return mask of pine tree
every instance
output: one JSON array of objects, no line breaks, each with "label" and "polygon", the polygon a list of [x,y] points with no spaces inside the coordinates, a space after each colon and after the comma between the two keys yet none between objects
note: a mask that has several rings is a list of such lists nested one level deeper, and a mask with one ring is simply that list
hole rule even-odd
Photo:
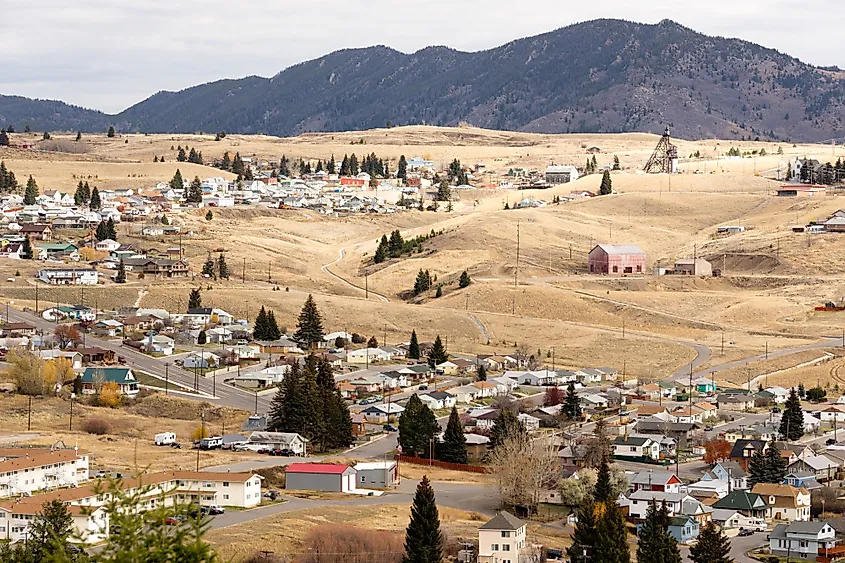
[{"label": "pine tree", "polygon": [[29,526],[29,532],[27,540],[27,546],[33,562],[50,561],[72,561],[71,557],[67,550],[67,542],[73,528],[73,518],[64,502],[55,499],[43,504],[40,511]]},{"label": "pine tree", "polygon": [[217,260],[217,267],[218,277],[221,279],[230,279],[230,274],[229,269],[224,257],[223,253],[220,253]]},{"label": "pine tree", "polygon": [[231,171],[232,165],[228,152],[225,152],[223,156],[221,161],[220,168],[227,171]]},{"label": "pine tree", "polygon": [[255,320],[253,327],[253,338],[258,341],[264,341],[273,340],[268,337],[267,313],[264,306],[261,306],[260,310]]},{"label": "pine tree", "polygon": [[84,186],[82,181],[80,180],[74,194],[74,202],[77,206],[81,206],[85,204],[84,190]]},{"label": "pine tree", "polygon": [[389,257],[389,243],[385,234],[380,240],[374,255],[374,263],[378,264],[386,261]]},{"label": "pine tree", "polygon": [[423,404],[418,395],[414,394],[409,399],[404,410],[400,416],[398,422],[399,436],[398,440],[404,455],[427,457],[431,451],[435,437],[439,433],[440,429],[433,412],[427,405]]},{"label": "pine tree", "polygon": [[581,412],[580,399],[575,389],[574,382],[570,382],[567,388],[566,398],[563,404],[562,412],[566,415],[569,420],[579,420],[581,417]]},{"label": "pine tree", "polygon": [[444,362],[448,361],[449,358],[439,334],[436,337],[428,356],[428,362],[430,367],[434,367]]},{"label": "pine tree", "polygon": [[124,263],[122,257],[119,263],[117,273],[115,277],[115,282],[119,284],[126,283],[126,272]]},{"label": "pine tree", "polygon": [[188,155],[187,160],[190,163],[198,163],[199,156],[197,152],[194,148],[191,148]]},{"label": "pine tree", "polygon": [[106,223],[106,231],[109,239],[116,241],[118,237],[114,220],[111,216]]},{"label": "pine tree", "polygon": [[440,530],[440,521],[435,499],[435,495],[427,476],[425,475],[417,487],[411,510],[410,522],[406,530],[405,545],[405,554],[402,559],[402,563],[442,563],[443,555],[444,537]]},{"label": "pine tree", "polygon": [[[795,441],[801,438],[804,434],[803,425],[803,413],[799,397],[799,393],[793,388],[792,388],[783,409],[781,421],[779,430],[782,437],[788,441]],[[801,384],[798,390],[803,390],[803,384]]]},{"label": "pine tree", "polygon": [[202,308],[201,288],[193,288],[190,293],[188,303],[188,310],[193,309]]},{"label": "pine tree", "polygon": [[299,316],[297,324],[297,330],[293,337],[295,341],[310,348],[316,345],[323,340],[324,334],[321,315],[317,307],[312,295],[309,294]]},{"label": "pine tree", "polygon": [[767,464],[767,460],[765,455],[761,449],[756,449],[748,463],[748,483],[751,488],[758,483],[767,482],[768,471]]},{"label": "pine tree", "polygon": [[243,177],[245,172],[245,166],[239,153],[240,152],[236,152],[235,156],[232,162],[232,172],[240,177]]},{"label": "pine tree", "polygon": [[472,282],[471,279],[466,270],[464,270],[461,275],[459,279],[459,288],[465,288],[469,286]]},{"label": "pine tree", "polygon": [[274,398],[271,402],[268,424],[268,429],[272,431],[287,432],[297,432],[309,439],[313,438],[315,409],[316,389],[316,379],[313,374],[308,375],[309,370],[307,364],[304,369],[298,363],[294,363],[286,374]]},{"label": "pine tree", "polygon": [[396,177],[401,179],[405,182],[407,182],[407,163],[406,159],[404,155],[400,155],[397,167],[397,172]]},{"label": "pine tree", "polygon": [[713,522],[708,522],[700,531],[697,541],[690,549],[690,558],[695,563],[734,563],[734,561],[730,556],[730,541]]},{"label": "pine tree", "polygon": [[408,357],[412,359],[419,360],[421,356],[421,353],[416,332],[413,329],[411,334],[408,352]]},{"label": "pine tree", "polygon": [[179,162],[186,162],[187,160],[186,154],[184,148],[180,147],[178,148],[178,152],[176,160]]},{"label": "pine tree", "polygon": [[203,265],[202,272],[203,276],[216,279],[215,262],[212,257],[210,250],[207,255],[207,258]]},{"label": "pine tree", "polygon": [[609,170],[608,172],[606,169],[603,174],[599,192],[600,192],[600,195],[608,195],[612,193],[612,182]]},{"label": "pine tree", "polygon": [[438,285],[435,292],[435,298],[439,298],[442,297],[443,292],[442,289],[442,285]]},{"label": "pine tree", "polygon": [[399,230],[394,230],[391,234],[391,236],[388,242],[388,247],[391,258],[395,258],[401,256],[405,243],[405,242]]},{"label": "pine tree", "polygon": [[442,444],[440,444],[438,456],[441,461],[462,464],[467,464],[466,440],[456,407],[452,407],[448,423],[443,436]]},{"label": "pine tree", "polygon": [[90,202],[92,200],[93,194],[89,185],[87,181],[86,180],[83,186],[83,190],[84,200],[86,204]]},{"label": "pine tree", "polygon": [[682,563],[676,540],[669,534],[668,530],[670,519],[665,501],[658,507],[655,501],[652,501],[648,507],[645,521],[639,531],[637,555],[637,563]]},{"label": "pine tree", "polygon": [[359,163],[356,156],[353,152],[349,160],[349,171],[350,175],[355,176],[359,175]]},{"label": "pine tree", "polygon": [[197,344],[199,345],[203,345],[207,343],[207,334],[205,329],[202,329],[199,334],[197,338]]},{"label": "pine tree", "polygon": [[596,560],[602,563],[630,563],[630,553],[627,542],[627,528],[625,520],[620,508],[614,498],[603,503],[598,503],[600,515],[596,528],[596,538],[594,554],[597,554]]},{"label": "pine tree", "polygon": [[782,483],[787,473],[787,468],[788,464],[787,459],[780,455],[780,451],[773,441],[766,452],[765,457],[766,461],[765,468],[766,470],[764,482],[777,484]]},{"label": "pine tree", "polygon": [[5,129],[1,129],[3,130],[0,130],[0,146],[9,146],[10,142],[9,138]]},{"label": "pine tree", "polygon": [[100,195],[97,187],[94,187],[92,191],[91,191],[89,207],[93,212],[100,209],[102,205]]},{"label": "pine tree", "polygon": [[274,312],[271,309],[267,314],[267,333],[270,341],[275,341],[281,339],[281,332],[276,320]]},{"label": "pine tree", "polygon": [[109,238],[107,225],[105,221],[101,221],[98,225],[95,232],[95,237],[97,241],[101,241],[105,240]]},{"label": "pine tree", "polygon": [[806,395],[806,393],[805,388],[803,383],[799,383],[798,391],[798,395],[800,399],[804,399]]},{"label": "pine tree", "polygon": [[77,142],[81,141],[81,133],[82,132],[78,131],[75,139]]},{"label": "pine tree", "polygon": [[525,436],[527,433],[525,427],[512,409],[504,408],[499,411],[498,416],[491,430],[490,439],[490,450],[494,449],[509,437],[518,436]]},{"label": "pine tree", "polygon": [[23,259],[33,259],[34,257],[33,249],[29,235],[26,235],[23,242],[23,246],[21,255]]},{"label": "pine tree", "polygon": [[483,363],[478,366],[477,373],[477,380],[480,381],[486,381],[487,379],[487,370],[484,364]]},{"label": "pine tree", "polygon": [[577,514],[577,522],[572,535],[572,545],[567,548],[567,553],[572,563],[588,563],[596,560],[596,553],[595,548],[597,541],[597,529],[596,506],[591,497],[586,500],[580,505]]},{"label": "pine tree", "polygon": [[175,190],[180,190],[184,189],[184,181],[180,169],[177,168],[177,170],[174,175],[170,182],[170,187]]},{"label": "pine tree", "polygon": [[27,182],[26,187],[23,203],[26,205],[34,205],[39,195],[38,187],[36,182],[32,176],[30,175]]},{"label": "pine tree", "polygon": [[107,133],[107,137],[110,138],[114,138],[115,136],[115,130],[113,126],[109,126]]},{"label": "pine tree", "polygon": [[213,212],[209,209],[206,214],[205,217],[206,221],[210,221],[213,220],[214,214],[213,216]]},{"label": "pine tree", "polygon": [[617,171],[621,170],[620,160],[619,160],[618,156],[614,155],[613,166],[613,171]]}]

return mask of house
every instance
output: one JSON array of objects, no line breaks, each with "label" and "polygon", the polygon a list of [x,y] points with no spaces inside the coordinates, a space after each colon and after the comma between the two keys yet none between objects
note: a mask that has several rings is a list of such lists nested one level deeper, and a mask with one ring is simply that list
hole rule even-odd
[{"label": "house", "polygon": [[735,490],[712,504],[712,509],[729,509],[737,511],[745,516],[755,518],[765,518],[768,511],[768,505],[759,495],[745,490]]},{"label": "house", "polygon": [[458,365],[450,361],[446,361],[436,365],[436,373],[453,376],[458,374]]},{"label": "house", "polygon": [[166,356],[172,355],[174,352],[175,343],[173,339],[162,334],[156,334],[150,333],[148,337],[143,342],[141,347],[146,353],[158,354]]},{"label": "house", "polygon": [[33,325],[24,322],[18,323],[8,323],[0,325],[0,335],[4,337],[17,336],[32,336],[36,334],[36,329]]},{"label": "house", "polygon": [[352,364],[366,364],[390,361],[391,355],[387,352],[379,348],[368,348],[370,347],[357,350],[351,350],[346,353],[346,362]]},{"label": "house", "polygon": [[549,165],[545,171],[545,183],[551,185],[557,185],[572,182],[578,179],[579,175],[577,168],[575,166],[559,165]]},{"label": "house", "polygon": [[733,443],[730,455],[730,460],[736,462],[746,473],[748,470],[748,462],[757,450],[765,450],[768,444],[762,440],[748,439],[740,439]]},{"label": "house", "polygon": [[82,394],[91,395],[98,393],[104,383],[116,383],[121,394],[125,396],[133,397],[139,393],[139,384],[130,368],[114,367],[88,367],[84,371],[81,377],[82,389]]},{"label": "house", "polygon": [[120,335],[123,331],[124,325],[119,321],[113,319],[99,320],[93,325],[92,329],[94,333],[99,335],[113,337]]},{"label": "house", "polygon": [[526,538],[527,524],[509,513],[503,511],[479,528],[479,547],[477,563],[519,563],[524,560],[524,555],[527,551]]},{"label": "house", "polygon": [[830,561],[831,555],[842,556],[843,548],[837,545],[835,530],[830,524],[824,521],[814,521],[810,522],[796,522],[776,525],[769,535],[770,554],[781,557],[822,561]]},{"label": "house", "polygon": [[83,364],[96,363],[114,363],[116,354],[113,350],[109,350],[97,347],[83,347],[76,350],[82,357]]},{"label": "house", "polygon": [[[31,495],[40,491],[61,487],[78,486],[89,479],[89,456],[74,449],[33,448],[6,448],[0,451],[0,469],[3,479],[0,483],[0,498],[23,495]],[[0,528],[4,524],[0,520]]]},{"label": "house", "polygon": [[446,392],[453,396],[458,403],[468,403],[474,401],[479,395],[481,391],[476,387],[472,385],[466,385],[447,389]]},{"label": "house", "polygon": [[588,257],[588,271],[592,274],[612,274],[616,275],[629,274],[640,274],[645,272],[646,262],[645,252],[637,246],[629,244],[620,245],[598,244],[590,251]]},{"label": "house", "polygon": [[307,445],[309,440],[297,433],[254,431],[249,437],[247,447],[255,450],[264,448],[275,449],[287,449],[292,451],[296,456],[305,456],[307,453]]},{"label": "house", "polygon": [[478,396],[480,398],[490,397],[494,397],[498,395],[500,391],[499,386],[491,382],[485,381],[478,381],[471,383],[471,385],[477,387],[480,392]]},{"label": "house", "polygon": [[810,521],[810,492],[802,488],[796,488],[788,484],[758,483],[752,489],[752,493],[758,494],[768,506],[767,518],[776,520],[799,521]]},{"label": "house", "polygon": [[788,472],[805,471],[809,471],[813,472],[818,482],[823,483],[834,479],[838,470],[839,464],[824,455],[807,455],[790,464],[787,468]]},{"label": "house", "polygon": [[705,475],[702,479],[710,478],[715,479],[729,481],[729,490],[744,490],[748,489],[747,480],[747,472],[735,461],[722,461],[714,465],[709,472],[705,473]]},{"label": "house", "polygon": [[357,473],[358,482],[357,486],[364,488],[379,488],[383,489],[388,488],[395,487],[398,481],[398,473],[396,461],[376,461],[374,462],[361,462],[356,464],[354,468]]},{"label": "house", "polygon": [[728,480],[716,479],[706,479],[702,477],[699,481],[687,484],[687,493],[696,498],[702,499],[723,498],[730,492],[730,485]]},{"label": "house", "polygon": [[289,490],[301,490],[350,493],[356,490],[357,474],[355,468],[340,464],[318,463],[294,463],[286,467],[286,479],[285,488]]},{"label": "house", "polygon": [[604,373],[597,369],[591,368],[583,368],[575,372],[578,381],[580,381],[583,385],[588,386],[595,384],[600,384],[604,375]]},{"label": "house", "polygon": [[650,436],[656,440],[658,436],[664,435],[674,440],[677,445],[683,448],[688,447],[695,430],[701,426],[695,423],[689,423],[665,421],[655,417],[652,418],[638,419],[636,425],[637,434]]},{"label": "house", "polygon": [[752,518],[744,515],[737,510],[729,509],[713,509],[712,516],[712,521],[723,529],[728,530],[750,529],[757,531],[764,531],[768,529],[764,518]]},{"label": "house", "polygon": [[96,314],[91,308],[80,305],[69,306],[61,305],[60,306],[47,308],[42,312],[42,317],[48,320],[55,321],[59,321],[67,319],[83,322],[90,322],[96,320]]},{"label": "house", "polygon": [[467,454],[467,463],[472,464],[480,464],[486,457],[488,452],[490,439],[489,437],[473,433],[467,433],[464,435],[465,441],[465,447]]},{"label": "house", "polygon": [[669,471],[659,470],[649,470],[636,473],[630,482],[630,490],[633,492],[640,490],[656,491],[678,493],[682,483],[678,477],[673,473]]},{"label": "house", "polygon": [[554,385],[557,381],[557,375],[554,371],[544,370],[539,370],[535,371],[506,371],[502,376],[516,381],[519,385],[540,386],[545,386]]},{"label": "house", "polygon": [[700,411],[701,415],[701,421],[703,421],[717,417],[718,413],[718,408],[714,404],[707,402],[702,401],[694,404],[693,406]]},{"label": "house", "polygon": [[698,392],[698,393],[705,394],[713,393],[717,390],[717,386],[713,380],[702,377],[693,380],[693,384]]},{"label": "house", "polygon": [[63,359],[67,361],[72,369],[78,370],[82,368],[83,360],[82,355],[78,351],[54,349],[47,349],[45,350],[35,350],[36,356],[37,356],[46,362],[59,359]]},{"label": "house", "polygon": [[194,352],[184,358],[183,363],[183,368],[188,369],[207,369],[221,366],[221,358],[215,354],[210,352],[202,352],[198,353]]},{"label": "house", "polygon": [[525,413],[520,413],[517,418],[520,421],[527,431],[534,431],[539,430],[540,424],[540,419]]},{"label": "house", "polygon": [[649,400],[658,400],[661,396],[661,390],[660,386],[654,383],[650,383],[642,386],[639,388],[639,392],[638,394]]},{"label": "house", "polygon": [[679,275],[705,276],[709,277],[712,276],[712,265],[706,260],[702,258],[683,258],[676,261],[674,265],[674,274]]},{"label": "house", "polygon": [[622,436],[616,438],[613,443],[614,449],[614,458],[631,460],[632,458],[647,459],[655,460],[659,459],[659,452],[660,448],[659,443],[647,437],[640,437]]},{"label": "house", "polygon": [[108,238],[101,241],[95,242],[94,248],[98,251],[104,251],[111,252],[118,249],[121,245],[117,242]]},{"label": "house", "polygon": [[67,269],[43,269],[38,271],[37,279],[51,285],[97,285],[98,281],[98,271],[91,269],[76,269],[71,268]]},{"label": "house", "polygon": [[422,402],[428,406],[433,410],[450,409],[456,405],[456,397],[444,391],[432,391],[419,396]]},{"label": "house", "polygon": [[670,419],[672,422],[683,423],[700,423],[703,419],[702,412],[695,407],[686,407],[678,407],[670,412]]},{"label": "house", "polygon": [[374,420],[380,423],[385,423],[389,422],[390,418],[398,418],[405,409],[400,405],[396,403],[383,403],[371,405],[361,411],[369,420]]},{"label": "house", "polygon": [[796,488],[802,488],[811,492],[822,487],[822,486],[816,479],[815,471],[791,471],[785,477],[783,483]]},{"label": "house", "polygon": [[39,240],[46,241],[52,239],[52,229],[50,225],[42,224],[24,224],[19,232],[23,236],[27,236],[32,240]]},{"label": "house", "polygon": [[678,543],[685,544],[689,544],[696,540],[699,534],[700,527],[699,522],[687,515],[671,516],[669,520],[668,532]]},{"label": "house", "polygon": [[785,403],[789,395],[790,391],[782,387],[776,386],[774,387],[769,387],[764,390],[769,393],[771,393],[774,404],[781,404]]},{"label": "house", "polygon": [[652,417],[659,418],[665,421],[669,421],[668,408],[661,405],[647,405],[643,404],[636,406],[636,413],[638,418],[650,418]]},{"label": "house", "polygon": [[752,395],[740,394],[732,394],[722,393],[717,396],[717,405],[718,409],[737,411],[746,411],[752,409],[754,406],[754,398]]},{"label": "house", "polygon": [[629,518],[636,520],[644,520],[648,509],[653,501],[659,506],[661,503],[665,502],[670,516],[678,515],[683,513],[683,506],[686,501],[694,501],[693,497],[683,492],[675,493],[657,491],[639,490],[627,494],[626,497],[629,502]]},{"label": "house", "polygon": [[594,393],[587,393],[585,394],[579,394],[579,398],[585,407],[595,409],[603,409],[608,407],[609,403],[608,399],[602,395]]}]

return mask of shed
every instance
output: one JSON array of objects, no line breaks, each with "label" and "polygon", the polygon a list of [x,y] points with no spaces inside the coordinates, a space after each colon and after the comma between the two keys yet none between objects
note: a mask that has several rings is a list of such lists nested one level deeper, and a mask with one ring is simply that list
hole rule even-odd
[{"label": "shed", "polygon": [[338,464],[304,463],[293,463],[286,468],[286,489],[293,490],[308,490],[330,492],[351,492],[356,489],[357,475],[355,468],[346,465]]},{"label": "shed", "polygon": [[354,468],[357,473],[358,485],[364,488],[389,488],[395,486],[398,480],[397,465],[395,461],[378,461],[374,462],[362,462],[355,465]]}]

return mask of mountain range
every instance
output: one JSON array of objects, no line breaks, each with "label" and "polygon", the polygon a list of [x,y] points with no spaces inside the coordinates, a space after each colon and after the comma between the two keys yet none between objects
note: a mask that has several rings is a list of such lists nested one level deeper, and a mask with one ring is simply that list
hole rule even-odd
[{"label": "mountain range", "polygon": [[409,55],[384,46],[342,50],[288,68],[270,78],[252,76],[203,84],[177,92],[160,92],[114,116],[54,101],[0,95],[0,126],[30,127],[34,130],[104,131],[110,124],[124,132],[171,133],[209,132],[260,133],[286,136],[315,131],[341,131],[410,124],[453,125],[463,122],[486,128],[546,133],[661,131],[668,124],[680,138],[742,138],[793,141],[823,141],[845,137],[841,116],[845,113],[845,73],[837,68],[818,68],[772,49],[741,40],[706,36],[668,20],[653,25],[606,19],[576,24],[537,36],[519,39],[489,50],[467,53],[444,47],[429,47]]}]

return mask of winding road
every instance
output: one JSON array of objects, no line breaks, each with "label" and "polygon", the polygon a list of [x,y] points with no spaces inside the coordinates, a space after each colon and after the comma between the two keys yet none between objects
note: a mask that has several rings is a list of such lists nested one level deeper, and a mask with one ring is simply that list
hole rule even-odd
[{"label": "winding road", "polygon": [[369,293],[376,296],[383,302],[390,302],[387,297],[369,289],[366,289],[354,284],[341,276],[331,271],[329,267],[338,263],[345,257],[347,247],[342,247],[339,252],[339,257],[333,261],[322,266],[321,269],[325,273],[351,288],[365,293],[365,295]]}]

